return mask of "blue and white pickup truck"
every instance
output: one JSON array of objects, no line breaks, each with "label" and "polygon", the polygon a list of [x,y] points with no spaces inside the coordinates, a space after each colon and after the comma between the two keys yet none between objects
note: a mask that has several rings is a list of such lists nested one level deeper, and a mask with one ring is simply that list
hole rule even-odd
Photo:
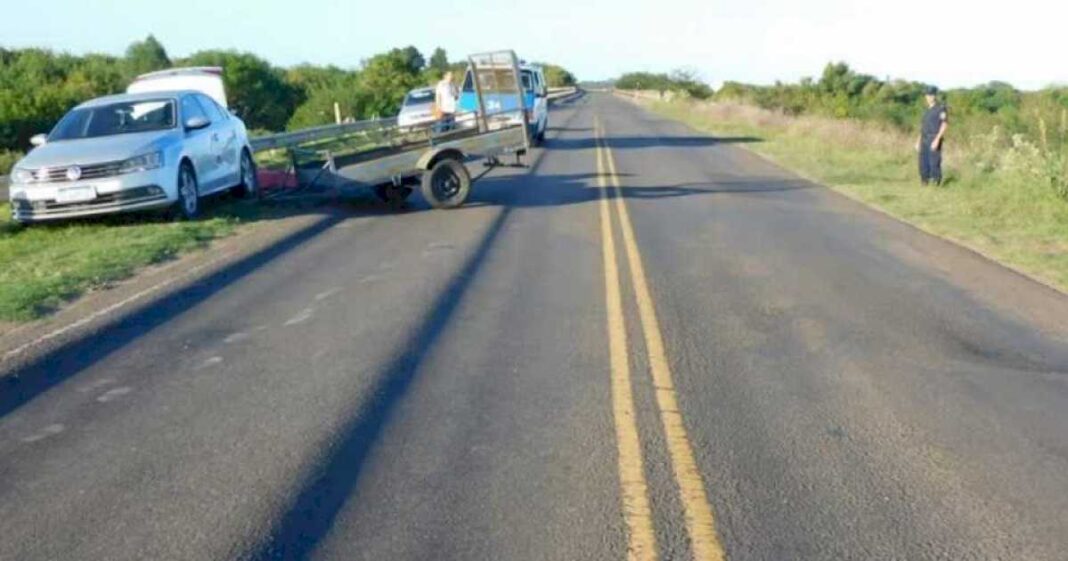
[{"label": "blue and white pickup truck", "polygon": [[[524,63],[519,66],[520,79],[523,87],[523,104],[526,109],[525,116],[529,133],[534,143],[542,142],[548,127],[548,91],[543,70],[540,66]],[[483,98],[487,105],[485,109],[487,114],[510,112],[517,109],[519,101],[514,94],[500,94],[484,91]],[[462,84],[458,106],[459,113],[463,114],[477,112],[479,108],[471,72],[468,68]],[[457,119],[462,123],[464,118],[461,116]],[[481,80],[484,85],[487,80]]]}]

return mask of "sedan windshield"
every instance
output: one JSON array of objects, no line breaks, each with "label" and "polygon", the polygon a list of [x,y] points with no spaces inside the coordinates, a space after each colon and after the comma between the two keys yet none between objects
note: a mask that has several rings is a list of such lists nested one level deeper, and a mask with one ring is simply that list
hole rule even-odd
[{"label": "sedan windshield", "polygon": [[403,103],[404,106],[411,106],[432,103],[434,100],[434,91],[429,89],[425,90],[416,90],[409,93],[406,97]]},{"label": "sedan windshield", "polygon": [[104,105],[74,109],[61,120],[49,136],[49,141],[79,139],[168,129],[174,127],[175,121],[174,101],[169,99],[120,102]]}]

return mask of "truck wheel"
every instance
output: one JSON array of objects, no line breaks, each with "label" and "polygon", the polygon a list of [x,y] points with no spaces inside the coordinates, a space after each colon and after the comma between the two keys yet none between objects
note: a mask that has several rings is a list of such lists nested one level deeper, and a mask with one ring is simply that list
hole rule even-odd
[{"label": "truck wheel", "polygon": [[455,208],[461,206],[466,200],[469,194],[471,182],[470,176],[464,164],[456,159],[448,158],[437,161],[432,168],[423,174],[421,190],[424,197],[434,208]]}]

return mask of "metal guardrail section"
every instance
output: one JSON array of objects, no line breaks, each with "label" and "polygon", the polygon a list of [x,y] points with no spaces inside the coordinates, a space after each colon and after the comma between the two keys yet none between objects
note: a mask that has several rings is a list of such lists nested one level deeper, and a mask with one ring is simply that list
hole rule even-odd
[{"label": "metal guardrail section", "polygon": [[[274,149],[291,148],[305,143],[334,138],[354,133],[388,128],[396,125],[396,117],[360,121],[335,125],[328,125],[309,128],[291,132],[257,137],[250,139],[251,148],[256,152]],[[576,92],[576,88],[550,88],[548,96],[550,100],[568,96]]]},{"label": "metal guardrail section", "polygon": [[263,136],[250,139],[250,144],[253,150],[257,152],[271,149],[286,148],[314,141],[333,138],[355,133],[391,127],[396,124],[396,117],[382,119],[370,120],[308,128],[292,132]]}]

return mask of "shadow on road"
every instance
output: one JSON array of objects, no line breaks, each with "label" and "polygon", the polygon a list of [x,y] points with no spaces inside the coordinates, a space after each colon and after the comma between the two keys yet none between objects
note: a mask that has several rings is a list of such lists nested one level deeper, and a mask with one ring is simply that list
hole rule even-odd
[{"label": "shadow on road", "polygon": [[350,420],[324,462],[301,483],[296,497],[275,525],[266,540],[245,557],[254,561],[282,559],[305,559],[324,538],[355,489],[367,456],[389,419],[398,401],[404,397],[425,358],[447,326],[470,283],[488,254],[507,219],[511,209],[507,207],[494,219],[477,247],[448,285],[439,294],[419,324],[420,328],[395,350],[394,356],[368,394],[370,398]]},{"label": "shadow on road", "polygon": [[[245,558],[257,560],[307,558],[325,537],[357,486],[365,461],[399,403],[406,395],[424,360],[452,319],[469,286],[486,259],[511,213],[516,209],[557,206],[595,201],[601,196],[596,173],[537,175],[545,157],[538,159],[518,189],[516,176],[486,178],[474,189],[470,204],[503,207],[472,253],[447,285],[443,287],[413,333],[393,350],[393,358],[385,365],[364,405],[355,411],[315,469],[298,482],[293,497],[263,540],[251,548]],[[300,246],[351,215],[335,210],[318,222],[178,292],[133,313],[106,329],[70,344],[21,369],[19,376],[0,383],[0,417],[7,415],[49,389],[89,367],[269,263]],[[772,178],[726,176],[706,182],[656,186],[633,186],[630,174],[619,174],[624,198],[647,199],[739,193],[766,193],[810,188],[809,183]],[[682,148],[708,146],[728,142],[749,142],[757,139],[719,139],[708,137],[626,137],[607,140],[611,148],[632,149],[657,146]],[[590,149],[589,167],[593,168],[594,138],[550,139],[547,145],[549,152],[556,150]],[[416,211],[427,208],[421,200],[410,207]],[[571,132],[566,121],[558,130]],[[381,207],[369,207],[364,212],[378,211]],[[573,131],[589,133],[588,128]]]},{"label": "shadow on road", "polygon": [[[504,206],[508,208],[539,207],[549,207],[584,203],[598,200],[602,196],[600,190],[595,188],[597,173],[538,176],[539,187],[532,196],[509,197],[507,191],[515,190],[506,185],[493,184],[472,193],[466,206]],[[634,174],[617,173],[616,177],[621,179],[620,191],[624,199],[650,200],[692,196],[709,196],[729,194],[754,195],[804,190],[813,188],[814,184],[798,179],[793,180],[773,177],[732,178],[716,181],[644,186],[630,184],[625,180]]]},{"label": "shadow on road", "polygon": [[79,373],[159,326],[178,316],[271,261],[293,250],[351,215],[339,212],[330,212],[311,225],[291,234],[274,244],[242,259],[191,285],[158,301],[150,302],[96,333],[67,344],[48,354],[20,367],[0,380],[0,417],[5,416],[61,382]]},{"label": "shadow on road", "polygon": [[[748,136],[734,137],[687,136],[658,137],[654,136],[624,136],[607,138],[603,141],[608,147],[618,150],[654,148],[700,148],[726,144],[752,143],[763,142],[761,138]],[[551,150],[586,150],[596,148],[596,139],[592,137],[568,139],[553,138],[546,141],[546,147]]]}]

